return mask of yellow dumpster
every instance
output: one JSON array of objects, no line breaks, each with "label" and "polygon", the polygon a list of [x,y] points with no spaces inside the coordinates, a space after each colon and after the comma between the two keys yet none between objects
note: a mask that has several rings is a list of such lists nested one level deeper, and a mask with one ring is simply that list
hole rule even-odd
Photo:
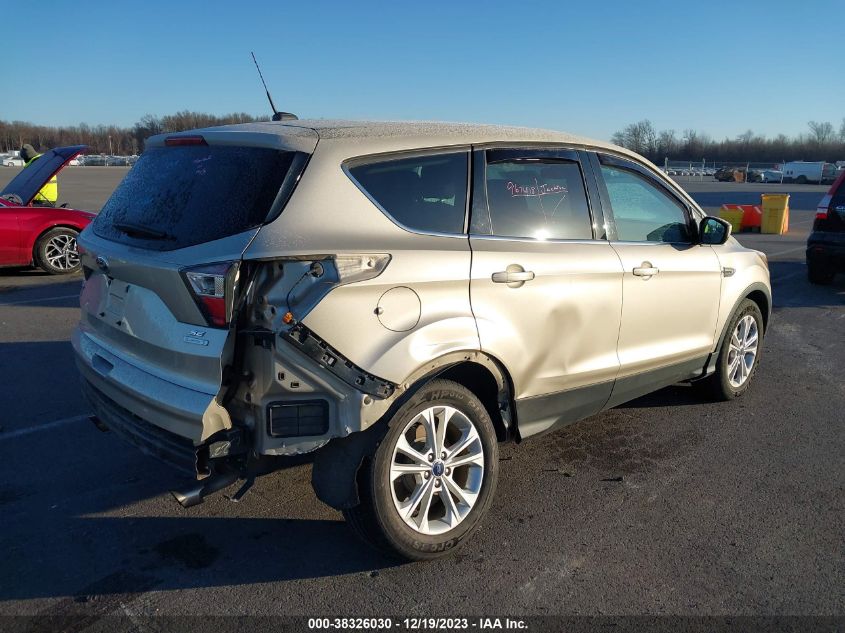
[{"label": "yellow dumpster", "polygon": [[761,194],[763,215],[761,225],[761,232],[771,234],[784,234],[788,232],[789,214],[789,194]]},{"label": "yellow dumpster", "polygon": [[719,217],[730,223],[732,228],[732,233],[740,233],[744,211],[736,205],[723,205],[720,210]]}]

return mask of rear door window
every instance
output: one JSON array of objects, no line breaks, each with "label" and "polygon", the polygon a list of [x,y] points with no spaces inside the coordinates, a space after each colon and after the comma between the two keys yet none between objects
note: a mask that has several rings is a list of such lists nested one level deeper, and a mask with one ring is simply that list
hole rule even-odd
[{"label": "rear door window", "polygon": [[361,189],[380,206],[383,211],[396,222],[409,230],[427,233],[461,234],[464,230],[467,196],[468,152],[459,152],[398,159],[393,159],[355,165],[348,170]]},{"label": "rear door window", "polygon": [[266,148],[213,145],[158,147],[147,149],[109,199],[93,223],[93,232],[106,239],[162,251],[186,247],[226,237],[258,226],[266,220],[284,180],[291,168],[295,153]]},{"label": "rear door window", "polygon": [[485,181],[489,218],[479,218],[480,223],[473,219],[474,228],[484,226],[484,232],[503,237],[568,240],[588,240],[593,238],[591,215],[579,161],[553,156],[532,158],[515,156],[511,150],[503,154],[488,150]]}]

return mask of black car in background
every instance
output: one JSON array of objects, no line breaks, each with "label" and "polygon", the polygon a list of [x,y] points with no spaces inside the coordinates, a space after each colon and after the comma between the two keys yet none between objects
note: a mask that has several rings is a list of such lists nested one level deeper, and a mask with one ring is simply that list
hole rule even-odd
[{"label": "black car in background", "polygon": [[714,178],[720,182],[763,182],[763,176],[761,171],[752,169],[747,169],[744,167],[722,167],[714,173]]},{"label": "black car in background", "polygon": [[735,169],[730,167],[723,167],[714,172],[714,177],[717,181],[722,182],[734,182],[734,173]]},{"label": "black car in background", "polygon": [[812,231],[808,238],[806,256],[809,281],[816,284],[828,284],[832,282],[837,272],[845,272],[845,169],[833,183],[827,194],[819,203]]}]

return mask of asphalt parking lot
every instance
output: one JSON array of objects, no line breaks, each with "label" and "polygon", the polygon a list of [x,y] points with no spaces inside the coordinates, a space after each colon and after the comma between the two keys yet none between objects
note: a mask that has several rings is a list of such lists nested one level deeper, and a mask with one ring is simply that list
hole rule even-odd
[{"label": "asphalt parking lot", "polygon": [[[59,204],[66,203],[72,208],[93,211],[99,211],[114,189],[128,172],[128,168],[122,167],[67,167],[59,174],[60,194]],[[0,187],[3,187],[23,169],[16,167],[0,167]]]},{"label": "asphalt parking lot", "polygon": [[[845,487],[845,381],[845,275],[828,288],[808,284],[802,253],[816,204],[826,187],[701,182],[684,184],[706,209],[715,209],[723,202],[756,202],[761,191],[792,192],[790,233],[785,236],[741,234],[739,240],[769,254],[775,307],[758,374],[749,393],[737,402],[716,404],[701,402],[688,388],[672,387],[593,417],[541,439],[504,447],[496,502],[481,529],[464,549],[440,562],[399,565],[368,550],[347,529],[340,514],[318,503],[311,490],[309,465],[301,465],[266,476],[237,504],[221,493],[197,508],[181,509],[167,492],[185,481],[85,420],[88,409],[80,394],[68,338],[78,314],[79,277],[50,277],[33,270],[0,270],[0,568],[0,614],[83,615],[89,625],[110,614],[281,615],[640,615],[839,615],[843,613]],[[62,201],[95,210],[126,170],[119,168],[75,168],[61,174]],[[16,171],[0,168],[0,186]]]}]

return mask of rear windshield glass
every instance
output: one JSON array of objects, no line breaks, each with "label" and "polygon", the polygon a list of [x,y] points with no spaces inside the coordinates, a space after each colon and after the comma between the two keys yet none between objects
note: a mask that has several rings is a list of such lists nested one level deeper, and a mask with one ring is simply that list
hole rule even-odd
[{"label": "rear windshield glass", "polygon": [[103,238],[156,250],[171,250],[219,239],[258,226],[265,220],[292,162],[294,153],[265,148],[225,146],[178,146],[147,149],[109,199],[92,225],[94,232]]}]

